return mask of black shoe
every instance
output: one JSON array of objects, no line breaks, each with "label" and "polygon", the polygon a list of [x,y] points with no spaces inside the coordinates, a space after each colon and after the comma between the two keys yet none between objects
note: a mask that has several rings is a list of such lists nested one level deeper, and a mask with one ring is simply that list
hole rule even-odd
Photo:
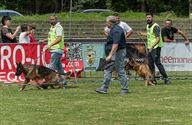
[{"label": "black shoe", "polygon": [[167,78],[165,78],[164,81],[165,84],[171,84],[171,81]]},{"label": "black shoe", "polygon": [[98,93],[103,94],[107,94],[107,90],[103,88],[97,88],[95,91]]}]

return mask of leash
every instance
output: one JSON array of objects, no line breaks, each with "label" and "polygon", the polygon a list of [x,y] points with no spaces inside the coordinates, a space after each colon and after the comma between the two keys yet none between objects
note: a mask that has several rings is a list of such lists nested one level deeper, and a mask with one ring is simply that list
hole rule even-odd
[{"label": "leash", "polygon": [[137,33],[136,33],[140,40],[142,40],[142,43],[143,41],[145,45],[145,49],[147,56],[149,52],[147,48],[147,41],[144,40],[141,36],[142,35],[140,35]]}]

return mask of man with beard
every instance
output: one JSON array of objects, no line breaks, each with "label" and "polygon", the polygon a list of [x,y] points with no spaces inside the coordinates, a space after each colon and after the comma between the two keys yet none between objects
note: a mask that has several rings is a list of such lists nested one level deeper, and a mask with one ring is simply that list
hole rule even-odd
[{"label": "man with beard", "polygon": [[[57,16],[55,15],[51,15],[49,19],[51,26],[50,30],[48,34],[48,38],[47,38],[43,40],[39,40],[40,44],[42,42],[48,42],[48,44],[47,48],[49,51],[51,55],[49,67],[50,68],[54,70],[58,70],[56,71],[60,73],[60,74],[64,74],[64,70],[62,66],[61,59],[62,56],[64,52],[64,32],[63,28],[60,23],[59,21],[58,23]],[[65,76],[62,76],[62,84],[65,89],[67,86],[67,82]]]},{"label": "man with beard", "polygon": [[[153,15],[152,13],[148,13],[146,14],[147,28],[146,26],[147,33],[142,33],[140,32],[137,34],[147,36],[147,48],[149,53],[148,54],[148,64],[151,71],[154,77],[155,77],[155,64],[159,70],[159,71],[163,77],[164,81],[165,84],[169,84],[171,83],[169,79],[168,78],[167,74],[160,60],[161,49],[163,46],[163,42],[161,34],[161,30],[160,26],[156,23],[153,22]],[[154,80],[156,81],[155,78]]]}]

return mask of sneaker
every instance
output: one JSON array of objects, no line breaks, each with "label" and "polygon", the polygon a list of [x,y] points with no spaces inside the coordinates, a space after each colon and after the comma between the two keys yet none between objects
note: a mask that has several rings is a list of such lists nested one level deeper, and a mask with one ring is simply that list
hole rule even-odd
[{"label": "sneaker", "polygon": [[107,92],[107,90],[103,88],[97,88],[95,91],[98,93],[102,94],[106,94]]},{"label": "sneaker", "polygon": [[167,77],[165,80],[164,78],[164,83],[167,84],[171,84],[171,82]]},{"label": "sneaker", "polygon": [[121,94],[127,94],[128,92],[128,90],[126,89],[122,89],[120,93]]}]

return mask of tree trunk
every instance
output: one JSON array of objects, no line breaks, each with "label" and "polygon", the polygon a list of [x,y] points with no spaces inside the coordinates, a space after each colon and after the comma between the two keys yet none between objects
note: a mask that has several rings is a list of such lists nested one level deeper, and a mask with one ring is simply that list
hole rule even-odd
[{"label": "tree trunk", "polygon": [[192,0],[189,0],[189,18],[192,19]]},{"label": "tree trunk", "polygon": [[39,12],[40,4],[40,0],[35,0],[35,14],[38,14]]},{"label": "tree trunk", "polygon": [[64,0],[61,0],[61,10],[60,10],[62,13],[64,5]]}]

